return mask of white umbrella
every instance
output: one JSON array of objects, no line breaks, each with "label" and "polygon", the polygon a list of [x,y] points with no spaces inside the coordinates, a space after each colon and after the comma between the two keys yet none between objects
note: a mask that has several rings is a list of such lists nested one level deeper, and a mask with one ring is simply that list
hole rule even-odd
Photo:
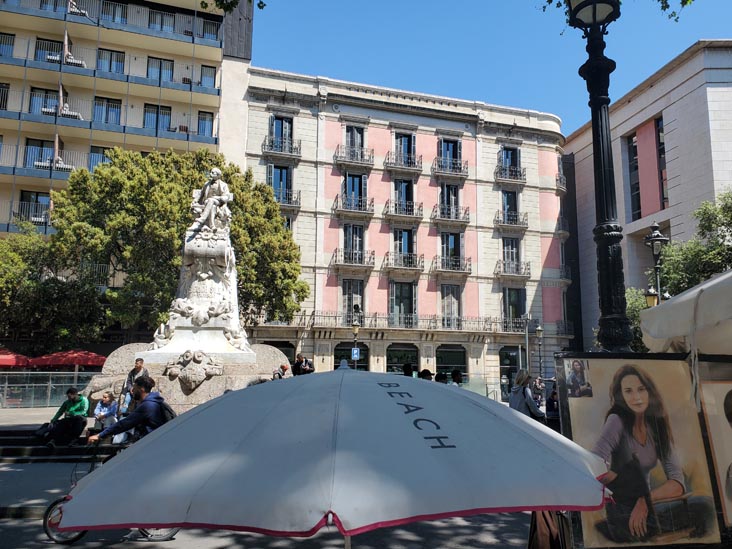
[{"label": "white umbrella", "polygon": [[680,352],[690,351],[708,354],[721,354],[732,355],[732,270],[728,270],[680,294],[657,306],[641,311],[640,316],[644,343],[653,352],[675,351]]},{"label": "white umbrella", "polygon": [[70,494],[72,499],[64,506],[61,527],[76,530],[127,527],[199,527],[251,531],[280,536],[311,536],[331,520],[345,536],[409,522],[482,513],[530,510],[592,510],[603,506],[603,487],[595,478],[607,470],[601,459],[527,417],[466,390],[402,376],[361,372],[340,368],[334,372],[275,381],[231,393],[200,406],[158,429],[83,479]]}]

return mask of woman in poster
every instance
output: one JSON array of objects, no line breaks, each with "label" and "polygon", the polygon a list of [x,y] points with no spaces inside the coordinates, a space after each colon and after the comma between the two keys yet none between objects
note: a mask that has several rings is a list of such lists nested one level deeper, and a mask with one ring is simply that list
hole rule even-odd
[{"label": "woman in poster", "polygon": [[[614,501],[606,505],[607,520],[598,523],[597,528],[608,539],[617,542],[644,541],[661,532],[670,532],[694,527],[689,537],[703,536],[713,521],[713,507],[709,498],[685,496],[686,488],[684,474],[675,449],[671,426],[663,401],[652,379],[639,367],[625,364],[615,374],[610,385],[611,406],[607,414],[602,431],[592,450],[610,464],[610,470],[602,480],[613,492]],[[658,486],[651,486],[650,473],[660,461],[666,479]]]},{"label": "woman in poster", "polygon": [[567,383],[569,395],[571,397],[590,397],[593,395],[591,386],[585,373],[585,364],[580,360],[573,360],[571,364],[571,370],[567,378]]}]

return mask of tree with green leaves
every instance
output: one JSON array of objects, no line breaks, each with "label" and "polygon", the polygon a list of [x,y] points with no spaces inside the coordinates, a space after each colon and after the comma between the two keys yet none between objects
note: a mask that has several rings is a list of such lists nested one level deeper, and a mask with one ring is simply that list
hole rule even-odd
[{"label": "tree with green leaves", "polygon": [[104,313],[98,289],[92,276],[82,271],[60,270],[54,259],[49,242],[36,232],[36,228],[29,222],[18,222],[19,232],[0,240],[0,334],[20,334],[24,337],[8,343],[13,349],[24,354],[37,355],[73,348],[99,339],[104,325]]},{"label": "tree with green leaves", "polygon": [[693,214],[698,223],[696,235],[691,240],[684,242],[675,242],[664,247],[661,262],[662,287],[670,293],[676,295],[708,279],[714,275],[732,268],[732,190],[718,195],[716,202],[703,202]]},{"label": "tree with green leaves", "polygon": [[70,175],[67,189],[53,192],[53,223],[58,232],[52,239],[53,253],[69,268],[82,264],[110,265],[111,274],[120,273],[125,277],[122,287],[107,290],[108,323],[118,323],[125,329],[153,329],[167,319],[167,312],[177,288],[185,230],[192,222],[190,207],[193,189],[201,189],[211,168],[219,167],[233,194],[231,237],[237,260],[239,302],[243,314],[252,320],[262,313],[271,319],[290,320],[309,293],[309,286],[298,278],[301,271],[299,249],[284,224],[271,188],[254,182],[250,171],[243,175],[234,164],[227,164],[223,156],[204,149],[186,154],[152,152],[144,157],[138,152],[115,149],[107,153],[110,162],[97,165],[93,173],[78,169]]},{"label": "tree with green leaves", "polygon": [[633,339],[630,343],[630,347],[632,351],[642,353],[649,351],[642,340],[642,333],[640,325],[640,312],[648,307],[645,296],[645,290],[631,287],[626,289],[625,294],[627,306],[626,314],[630,322],[633,335]]}]

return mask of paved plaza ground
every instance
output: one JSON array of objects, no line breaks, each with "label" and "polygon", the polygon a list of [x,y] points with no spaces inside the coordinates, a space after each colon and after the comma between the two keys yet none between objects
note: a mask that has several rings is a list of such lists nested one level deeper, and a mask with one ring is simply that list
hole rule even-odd
[{"label": "paved plaza ground", "polygon": [[[512,549],[526,546],[530,519],[530,513],[514,513],[447,519],[378,530],[351,538],[353,549],[463,549],[485,547],[500,549]],[[74,464],[56,463],[0,464],[0,517],[6,517],[13,513],[38,518],[46,505],[67,491]],[[155,542],[159,547],[209,549],[227,548],[296,549],[339,548],[344,546],[343,537],[334,529],[322,529],[317,535],[307,539],[279,538],[220,530],[183,530],[170,542]],[[50,547],[51,543],[45,535],[40,518],[16,519],[0,518],[0,547],[10,549]],[[36,427],[51,418],[55,410],[50,408],[36,409],[0,409],[0,429]],[[130,533],[127,529],[100,532],[91,532],[73,546],[78,547],[97,548],[118,546],[151,549],[150,541],[122,539]],[[110,494],[110,497],[124,497],[124,494]]]}]

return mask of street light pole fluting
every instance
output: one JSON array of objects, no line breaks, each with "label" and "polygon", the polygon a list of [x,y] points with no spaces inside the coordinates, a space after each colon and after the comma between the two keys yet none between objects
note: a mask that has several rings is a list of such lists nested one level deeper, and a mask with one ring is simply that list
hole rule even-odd
[{"label": "street light pole fluting", "polygon": [[622,228],[618,223],[608,107],[610,102],[609,93],[609,76],[615,70],[616,63],[604,55],[606,26],[620,16],[620,0],[568,0],[570,16],[569,25],[582,30],[587,41],[588,59],[579,70],[580,76],[586,81],[590,99],[589,104],[591,109],[595,190],[596,225],[593,231],[597,252],[598,287],[600,311],[598,340],[602,348],[609,351],[630,351],[629,345],[633,337],[626,311],[625,287],[621,246]]}]

